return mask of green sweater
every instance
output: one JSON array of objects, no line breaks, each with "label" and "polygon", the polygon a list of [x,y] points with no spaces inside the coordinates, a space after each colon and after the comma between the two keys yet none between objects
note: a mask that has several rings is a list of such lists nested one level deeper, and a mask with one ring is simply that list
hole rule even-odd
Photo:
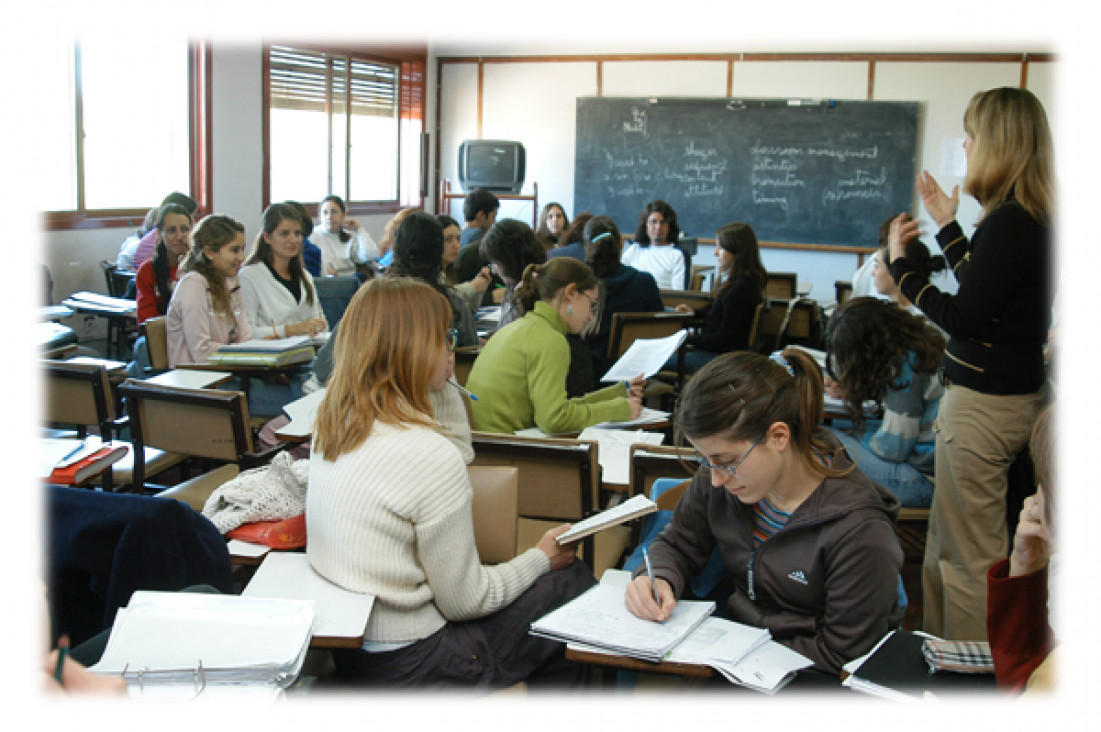
[{"label": "green sweater", "polygon": [[566,397],[566,376],[570,362],[570,348],[565,337],[568,327],[551,305],[538,301],[534,309],[493,335],[475,361],[465,386],[478,397],[471,403],[473,428],[477,430],[508,434],[535,426],[548,434],[578,432],[589,426],[608,421],[625,421],[632,417],[625,384],[621,383],[572,399]]}]

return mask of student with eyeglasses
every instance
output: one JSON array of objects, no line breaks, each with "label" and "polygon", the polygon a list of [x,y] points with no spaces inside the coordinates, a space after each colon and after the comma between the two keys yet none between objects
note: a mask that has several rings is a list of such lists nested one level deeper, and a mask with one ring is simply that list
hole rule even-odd
[{"label": "student with eyeglasses", "polygon": [[479,398],[471,404],[473,428],[477,430],[508,434],[535,426],[548,434],[574,433],[601,422],[634,420],[641,412],[641,399],[645,381],[641,375],[628,383],[620,382],[576,398],[568,398],[566,381],[571,362],[571,352],[566,333],[580,333],[599,316],[599,281],[588,266],[572,258],[561,257],[542,264],[531,264],[525,269],[516,294],[525,315],[494,333],[475,360],[467,381],[467,388]]},{"label": "student with eyeglasses", "polygon": [[[487,690],[526,681],[531,686],[570,686],[585,682],[586,668],[565,659],[564,644],[529,635],[530,622],[590,588],[596,582],[588,568],[575,557],[574,545],[555,541],[568,525],[548,529],[536,546],[499,565],[482,565],[475,544],[472,511],[473,491],[463,454],[444,432],[444,422],[466,417],[453,382],[455,336],[447,334],[453,316],[446,298],[423,280],[386,277],[369,280],[353,298],[337,330],[334,369],[318,409],[309,466],[309,489],[306,505],[309,563],[322,577],[349,590],[376,596],[361,648],[333,650],[338,684],[413,688],[475,687]],[[433,394],[451,397],[441,406]]]},{"label": "student with eyeglasses", "polygon": [[733,590],[718,613],[734,621],[768,629],[773,639],[814,661],[813,671],[839,676],[842,665],[870,650],[902,617],[897,588],[903,556],[893,525],[899,510],[899,500],[860,472],[832,435],[820,427],[823,415],[823,381],[820,369],[807,353],[790,347],[774,360],[747,350],[721,355],[704,366],[685,386],[673,417],[678,442],[686,439],[696,449],[701,466],[664,530],[648,548],[661,604],[656,603],[645,568],[638,568],[624,598],[633,615],[656,622],[667,619],[692,578],[701,572],[716,546]]}]

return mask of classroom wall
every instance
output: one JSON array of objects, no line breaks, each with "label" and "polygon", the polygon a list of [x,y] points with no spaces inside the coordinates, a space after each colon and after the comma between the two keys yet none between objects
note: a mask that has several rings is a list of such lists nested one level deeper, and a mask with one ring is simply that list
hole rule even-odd
[{"label": "classroom wall", "polygon": [[[936,175],[947,190],[963,181],[960,176],[945,174],[941,150],[946,146],[955,151],[963,143],[962,114],[971,95],[980,89],[1021,83],[1021,61],[945,61],[793,60],[644,59],[624,60],[622,55],[571,60],[566,56],[541,57],[533,61],[509,56],[495,61],[493,54],[440,54],[440,175],[458,191],[456,150],[463,139],[479,137],[479,115],[482,139],[519,139],[528,150],[525,193],[532,193],[532,183],[538,183],[539,206],[558,200],[573,217],[573,173],[576,97],[600,94],[604,96],[728,96],[741,97],[797,97],[920,101],[924,106],[918,150],[920,166]],[[801,282],[812,284],[811,296],[822,301],[833,300],[835,280],[849,281],[858,264],[858,255],[767,249],[761,255],[768,270],[798,272]],[[1029,62],[1027,85],[1043,102],[1054,126],[1058,111],[1055,105],[1055,62]],[[505,201],[498,216],[531,220],[531,203]],[[959,222],[969,234],[978,215],[978,205],[965,195],[960,208]],[[690,221],[680,220],[681,228],[689,235],[713,238],[714,232],[694,231]],[[710,248],[702,248],[693,261],[697,264],[715,264]],[[617,221],[624,233],[634,233],[638,221]],[[931,220],[925,219],[929,245],[936,251]],[[913,210],[924,218],[917,199]],[[453,203],[453,214],[461,211],[460,202]],[[482,69],[481,90],[478,85],[479,65]],[[731,221],[739,218],[738,212],[731,211]],[[852,242],[873,247],[875,242]]]}]

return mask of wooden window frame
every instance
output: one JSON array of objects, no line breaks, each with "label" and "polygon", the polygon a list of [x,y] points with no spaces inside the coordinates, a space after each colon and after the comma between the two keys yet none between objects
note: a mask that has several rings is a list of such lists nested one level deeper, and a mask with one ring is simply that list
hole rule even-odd
[{"label": "wooden window frame", "polygon": [[[188,56],[189,160],[191,187],[189,193],[199,205],[197,217],[211,212],[213,195],[212,166],[212,103],[211,48],[209,42],[201,41],[189,44]],[[42,229],[48,231],[118,228],[135,228],[141,226],[149,208],[103,209],[83,209],[81,200],[78,210],[45,212],[42,217]],[[77,176],[83,176],[81,129],[78,125],[77,146]],[[76,124],[80,125],[81,95],[81,80],[77,78],[77,117]]]},{"label": "wooden window frame", "polygon": [[[365,215],[392,214],[410,206],[423,208],[427,195],[426,147],[423,140],[417,144],[421,151],[421,183],[418,201],[402,202],[404,159],[408,147],[403,137],[402,122],[410,119],[419,120],[423,137],[426,131],[427,44],[398,45],[322,44],[287,41],[271,41],[263,44],[263,112],[262,116],[263,162],[262,193],[264,208],[271,204],[271,83],[270,50],[273,45],[305,51],[349,56],[359,60],[396,66],[398,70],[399,87],[397,96],[399,108],[398,143],[397,199],[385,201],[346,201],[347,215]],[[318,201],[302,203],[312,215],[317,215]],[[408,80],[419,75],[419,83]]]}]

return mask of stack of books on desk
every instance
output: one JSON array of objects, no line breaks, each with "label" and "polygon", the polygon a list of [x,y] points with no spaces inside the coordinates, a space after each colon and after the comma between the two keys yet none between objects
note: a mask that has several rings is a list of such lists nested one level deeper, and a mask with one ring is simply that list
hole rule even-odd
[{"label": "stack of books on desk", "polygon": [[130,448],[124,443],[103,442],[98,436],[92,435],[83,440],[63,438],[42,438],[39,446],[41,461],[39,469],[40,476],[52,483],[68,485],[79,485],[89,478],[99,474],[109,466],[123,459]]},{"label": "stack of books on desk", "polygon": [[211,364],[234,365],[282,366],[291,364],[307,362],[313,359],[315,352],[310,337],[305,335],[279,339],[256,339],[223,346],[210,355],[209,360]]},{"label": "stack of books on desk", "polygon": [[260,598],[203,593],[137,591],[126,608],[119,608],[105,651],[99,662],[89,668],[93,673],[124,676],[132,695],[182,697],[220,695],[226,692],[268,695],[276,695],[298,677],[309,645],[315,612],[312,601]]}]

